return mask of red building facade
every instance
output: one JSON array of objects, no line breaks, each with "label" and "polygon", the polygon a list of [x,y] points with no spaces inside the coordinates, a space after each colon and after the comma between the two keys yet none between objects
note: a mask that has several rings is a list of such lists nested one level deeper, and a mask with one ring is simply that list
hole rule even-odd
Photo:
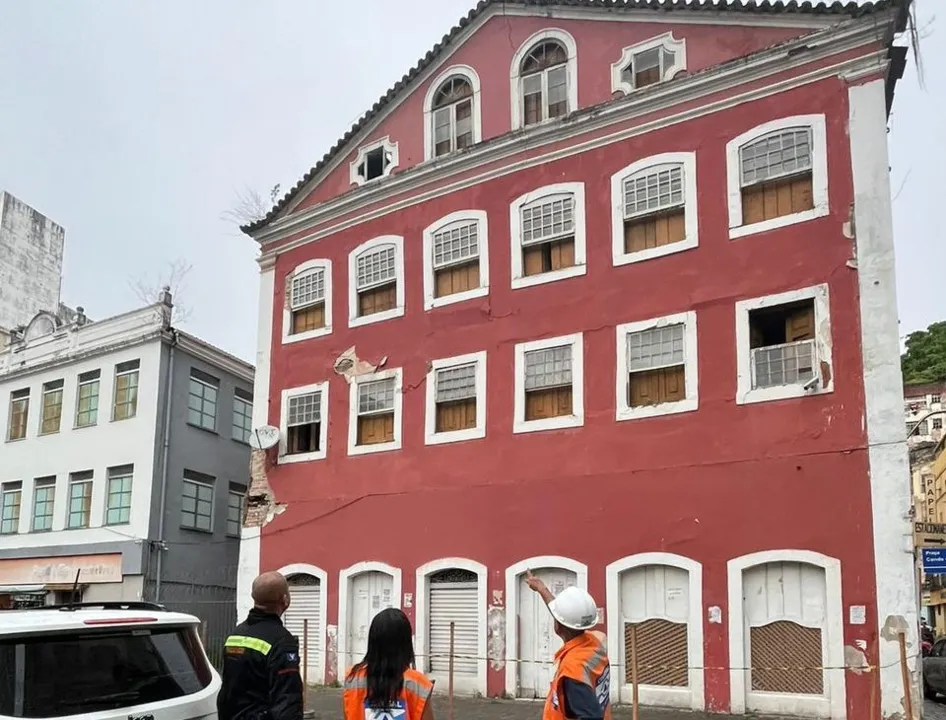
[{"label": "red building facade", "polygon": [[[909,4],[880,2],[859,10],[685,9],[658,11],[626,2],[606,11],[595,4],[483,2],[262,221],[246,230],[262,244],[260,343],[254,424],[280,428],[280,444],[267,453],[266,478],[283,512],[243,533],[241,586],[261,570],[280,569],[293,581],[292,628],[309,618],[309,680],[334,680],[363,653],[369,619],[383,606],[401,606],[414,622],[419,667],[446,681],[450,621],[454,623],[455,684],[460,692],[543,698],[557,641],[522,579],[527,568],[544,575],[553,589],[580,584],[596,598],[609,639],[614,702],[630,699],[630,635],[636,636],[642,702],[697,709],[790,713],[835,718],[868,716],[871,696],[885,716],[903,701],[894,626],[916,636],[913,565],[903,546],[910,500],[900,390],[885,131],[889,105],[905,56],[890,46]],[[882,667],[872,675],[844,668],[852,663]]]}]

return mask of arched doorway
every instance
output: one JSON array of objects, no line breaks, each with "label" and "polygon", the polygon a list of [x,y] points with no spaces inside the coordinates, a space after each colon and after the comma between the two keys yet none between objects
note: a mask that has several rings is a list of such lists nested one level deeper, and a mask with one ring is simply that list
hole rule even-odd
[{"label": "arched doorway", "polygon": [[[305,659],[306,665],[306,679],[309,684],[321,684],[325,682],[325,653],[324,648],[327,592],[326,573],[319,568],[305,564],[295,564],[281,568],[280,572],[287,577],[290,590],[290,606],[283,617],[284,626],[298,639],[300,650],[300,663]],[[308,620],[307,639],[306,634],[306,620]]]},{"label": "arched doorway", "polygon": [[338,672],[340,679],[353,664],[361,661],[367,649],[368,632],[372,621],[381,610],[393,607],[400,608],[401,571],[383,563],[365,561],[340,572],[339,601],[339,633]]}]

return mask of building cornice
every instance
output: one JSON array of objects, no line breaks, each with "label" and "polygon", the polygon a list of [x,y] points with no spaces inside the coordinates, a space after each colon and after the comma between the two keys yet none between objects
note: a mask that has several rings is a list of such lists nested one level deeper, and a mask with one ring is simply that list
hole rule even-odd
[{"label": "building cornice", "polygon": [[255,369],[252,365],[210,344],[184,332],[171,330],[162,336],[165,343],[173,343],[176,335],[176,345],[183,351],[209,364],[243,380],[247,383],[252,384],[254,379]]},{"label": "building cornice", "polygon": [[[290,236],[419,188],[433,181],[444,181],[483,165],[506,159],[522,152],[569,140],[633,118],[669,110],[675,107],[835,56],[883,40],[883,25],[879,27],[874,16],[803,36],[744,58],[677,79],[664,85],[656,85],[622,98],[581,110],[559,123],[535,126],[503,135],[460,155],[424,162],[377,185],[352,191],[309,209],[274,221],[253,235],[262,246],[261,265],[275,252],[282,252],[326,235],[302,237],[277,248],[271,247]],[[886,65],[886,50],[800,76],[805,83],[873,66],[880,72]],[[644,125],[648,131],[722,109],[733,104],[731,98]],[[734,96],[743,103],[749,95],[764,96],[772,93],[771,87]],[[549,154],[535,159],[537,164],[548,162]]]}]

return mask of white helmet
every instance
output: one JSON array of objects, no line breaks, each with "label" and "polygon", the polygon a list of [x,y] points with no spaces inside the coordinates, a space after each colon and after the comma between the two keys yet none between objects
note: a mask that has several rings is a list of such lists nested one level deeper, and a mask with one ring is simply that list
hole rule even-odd
[{"label": "white helmet", "polygon": [[571,629],[580,631],[592,629],[597,623],[597,607],[595,601],[588,592],[572,586],[566,588],[555,597],[549,604],[549,608],[553,616],[561,625]]}]

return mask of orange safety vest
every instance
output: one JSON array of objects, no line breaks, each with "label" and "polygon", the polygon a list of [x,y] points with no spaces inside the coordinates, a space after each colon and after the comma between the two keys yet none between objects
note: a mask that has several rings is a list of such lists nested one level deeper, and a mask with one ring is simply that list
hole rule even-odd
[{"label": "orange safety vest", "polygon": [[542,720],[566,720],[562,679],[568,678],[588,685],[594,690],[599,703],[603,710],[605,720],[611,720],[610,691],[610,668],[605,640],[603,634],[595,632],[586,632],[564,644],[555,655],[556,670],[544,708]]},{"label": "orange safety vest", "polygon": [[426,705],[432,693],[433,683],[421,673],[413,669],[406,670],[403,677],[403,686],[395,708],[373,709],[366,706],[367,692],[367,672],[362,668],[353,674],[349,673],[345,682],[343,694],[343,711],[345,720],[374,720],[383,716],[393,718],[393,720],[421,720]]}]

